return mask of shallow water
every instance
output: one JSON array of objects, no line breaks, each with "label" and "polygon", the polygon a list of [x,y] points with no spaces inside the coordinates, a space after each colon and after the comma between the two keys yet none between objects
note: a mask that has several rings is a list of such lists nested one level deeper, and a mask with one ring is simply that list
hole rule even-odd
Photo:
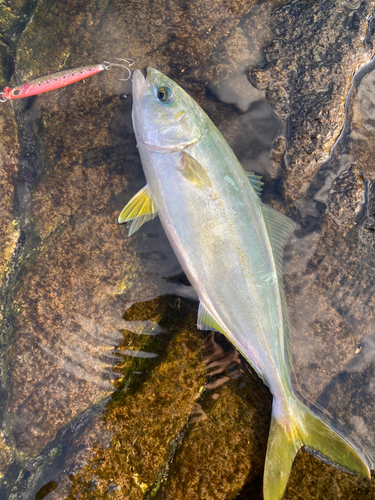
[{"label": "shallow water", "polygon": [[[223,337],[196,331],[197,296],[184,277],[157,218],[149,222],[130,238],[116,222],[120,210],[145,182],[131,127],[131,82],[118,82],[123,75],[116,68],[69,87],[24,100],[2,103],[0,113],[0,270],[2,274],[1,303],[1,390],[0,497],[9,499],[116,498],[204,499],[261,498],[261,481],[271,408],[270,393]],[[182,85],[202,106],[222,132],[246,170],[264,175],[263,201],[295,219],[298,227],[285,252],[284,279],[292,328],[294,361],[293,380],[298,395],[362,449],[375,466],[374,393],[375,171],[373,164],[375,122],[372,2],[230,2],[86,2],[84,6],[72,0],[2,4],[0,18],[1,84],[11,86],[58,70],[131,56],[138,68],[155,67]],[[375,498],[374,483],[336,471],[300,451],[295,461],[285,499]]]}]

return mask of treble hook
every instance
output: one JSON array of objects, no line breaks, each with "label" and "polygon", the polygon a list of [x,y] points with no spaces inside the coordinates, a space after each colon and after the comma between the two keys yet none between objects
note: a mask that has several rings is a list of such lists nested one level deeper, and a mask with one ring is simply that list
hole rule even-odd
[{"label": "treble hook", "polygon": [[9,98],[10,100],[10,96],[3,92],[0,95],[0,102],[3,103],[1,102],[6,102]]},{"label": "treble hook", "polygon": [[134,60],[129,58],[130,59],[127,59],[115,58],[128,64],[126,67],[124,64],[116,63],[111,63],[107,61],[103,61],[102,63],[106,70],[108,70],[112,67],[120,67],[126,69],[128,72],[128,77],[124,79],[118,79],[121,81],[125,81],[129,80],[131,76],[131,72],[129,68],[128,66],[130,66],[134,65]]}]

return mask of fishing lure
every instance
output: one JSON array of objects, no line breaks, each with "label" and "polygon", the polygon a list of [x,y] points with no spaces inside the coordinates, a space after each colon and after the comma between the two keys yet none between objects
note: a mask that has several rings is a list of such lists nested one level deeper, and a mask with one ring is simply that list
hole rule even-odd
[{"label": "fishing lure", "polygon": [[27,97],[39,94],[63,87],[103,71],[111,69],[113,67],[118,67],[126,69],[128,72],[128,77],[120,81],[125,81],[129,79],[131,75],[129,67],[135,63],[132,59],[116,59],[126,62],[128,66],[119,63],[112,63],[104,61],[100,64],[76,68],[59,72],[41,77],[13,88],[5,87],[3,91],[0,95],[0,102]]}]

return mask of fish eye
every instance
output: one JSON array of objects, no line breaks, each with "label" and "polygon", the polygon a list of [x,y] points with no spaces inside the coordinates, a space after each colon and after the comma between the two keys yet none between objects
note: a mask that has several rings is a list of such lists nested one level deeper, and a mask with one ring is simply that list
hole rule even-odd
[{"label": "fish eye", "polygon": [[157,92],[157,97],[160,101],[165,102],[170,100],[173,96],[173,90],[168,87],[160,87]]}]

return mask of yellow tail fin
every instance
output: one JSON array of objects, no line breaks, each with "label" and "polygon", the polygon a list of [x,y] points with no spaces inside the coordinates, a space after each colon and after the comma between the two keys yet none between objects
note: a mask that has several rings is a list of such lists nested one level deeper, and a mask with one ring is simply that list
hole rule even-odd
[{"label": "yellow tail fin", "polygon": [[366,459],[350,444],[299,401],[295,398],[289,410],[290,417],[280,422],[273,415],[269,435],[264,475],[264,500],[280,500],[284,494],[295,455],[300,448],[304,445],[318,452],[326,457],[331,461],[348,470],[370,478],[370,471]]}]

